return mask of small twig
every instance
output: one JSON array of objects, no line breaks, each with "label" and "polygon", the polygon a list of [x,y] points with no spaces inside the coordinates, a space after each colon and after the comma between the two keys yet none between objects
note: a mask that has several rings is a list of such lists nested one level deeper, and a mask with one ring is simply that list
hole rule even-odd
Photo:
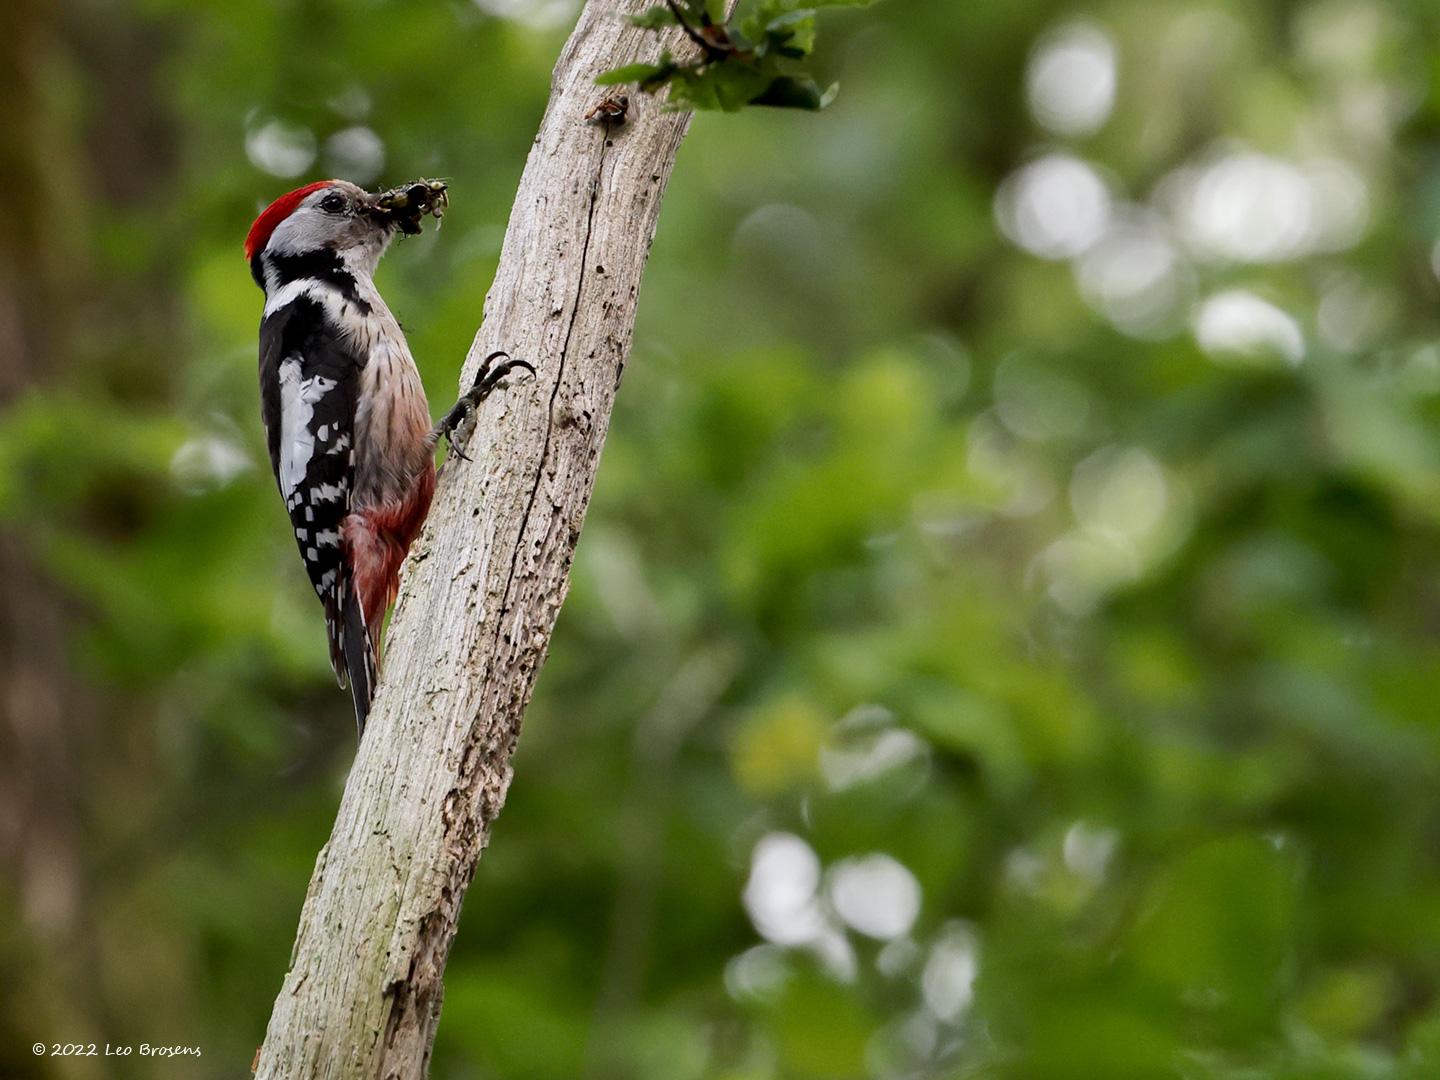
[{"label": "small twig", "polygon": [[688,23],[682,10],[675,0],[665,0],[667,5],[675,16],[680,27],[687,37],[704,51],[708,59],[713,60],[722,58],[726,55],[724,50],[719,48],[709,41]]}]

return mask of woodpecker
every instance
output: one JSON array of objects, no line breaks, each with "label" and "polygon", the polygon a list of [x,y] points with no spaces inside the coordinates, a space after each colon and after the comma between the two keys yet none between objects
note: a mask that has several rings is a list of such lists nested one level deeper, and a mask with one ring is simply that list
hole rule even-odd
[{"label": "woodpecker", "polygon": [[255,219],[243,247],[253,278],[266,294],[258,341],[261,409],[271,463],[307,573],[324,609],[331,664],[341,688],[350,688],[359,734],[363,735],[380,663],[382,622],[398,593],[401,566],[428,513],[435,487],[434,452],[441,438],[463,459],[463,441],[456,432],[506,375],[517,368],[535,369],[500,352],[488,357],[472,387],[439,422],[433,424],[419,374],[402,330],[373,283],[375,268],[396,233],[418,234],[424,213],[439,217],[448,203],[443,182],[423,180],[375,195],[343,180],[310,183],[277,199]]}]

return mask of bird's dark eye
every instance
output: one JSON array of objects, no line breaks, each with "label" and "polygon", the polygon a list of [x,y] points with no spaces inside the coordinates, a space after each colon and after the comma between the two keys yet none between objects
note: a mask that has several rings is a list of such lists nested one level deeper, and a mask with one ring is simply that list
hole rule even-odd
[{"label": "bird's dark eye", "polygon": [[322,210],[328,213],[339,213],[345,209],[346,203],[344,196],[338,193],[333,192],[328,194],[320,201],[319,206]]}]

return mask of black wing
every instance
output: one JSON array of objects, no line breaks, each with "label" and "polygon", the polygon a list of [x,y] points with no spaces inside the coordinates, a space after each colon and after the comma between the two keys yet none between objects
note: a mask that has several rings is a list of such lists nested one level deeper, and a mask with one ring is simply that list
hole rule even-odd
[{"label": "black wing", "polygon": [[328,323],[322,306],[304,295],[263,319],[260,335],[260,375],[262,410],[272,467],[310,580],[325,609],[331,662],[341,688],[350,685],[362,731],[375,681],[375,667],[362,612],[354,594],[341,535],[342,522],[350,511],[354,469],[354,431],[362,359],[344,345]]}]

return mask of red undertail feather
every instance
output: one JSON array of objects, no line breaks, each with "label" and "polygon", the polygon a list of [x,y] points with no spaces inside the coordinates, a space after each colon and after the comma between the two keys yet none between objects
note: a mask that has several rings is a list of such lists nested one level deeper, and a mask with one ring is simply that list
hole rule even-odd
[{"label": "red undertail feather", "polygon": [[361,607],[378,665],[381,631],[385,614],[398,596],[401,568],[409,548],[421,530],[433,497],[435,479],[434,468],[427,462],[409,492],[402,498],[352,512],[343,523],[342,534],[355,592]]}]

